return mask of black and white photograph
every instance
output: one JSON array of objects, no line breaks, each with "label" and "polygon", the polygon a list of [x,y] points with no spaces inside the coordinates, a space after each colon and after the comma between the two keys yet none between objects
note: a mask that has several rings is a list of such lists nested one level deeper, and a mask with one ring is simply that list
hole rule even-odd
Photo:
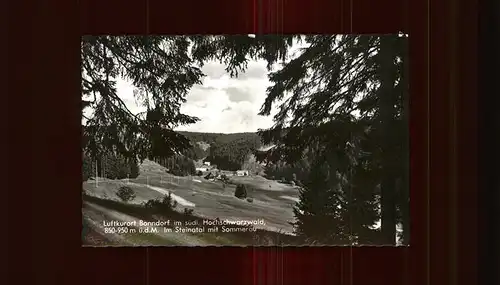
[{"label": "black and white photograph", "polygon": [[92,247],[111,246],[353,246],[376,245],[406,246],[410,244],[409,173],[409,129],[408,36],[404,34],[342,35],[296,35],[82,36],[81,40],[82,164],[82,246]]}]

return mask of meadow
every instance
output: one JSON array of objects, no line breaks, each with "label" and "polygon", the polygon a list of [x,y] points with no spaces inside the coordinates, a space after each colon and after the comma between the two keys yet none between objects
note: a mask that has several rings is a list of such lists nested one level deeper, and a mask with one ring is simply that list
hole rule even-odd
[{"label": "meadow", "polygon": [[[198,176],[179,177],[166,172],[164,167],[146,159],[140,166],[140,175],[133,179],[110,180],[98,177],[83,182],[83,197],[84,241],[84,245],[115,245],[119,246],[138,245],[172,245],[195,246],[220,245],[272,245],[285,242],[290,244],[294,242],[293,230],[289,222],[293,221],[293,206],[298,196],[298,188],[256,175],[241,177],[233,176],[225,186],[221,181],[210,181]],[[154,221],[168,218],[173,221],[190,222],[208,220],[264,220],[264,224],[255,225],[256,232],[181,233],[177,232],[141,233],[130,231],[126,233],[109,233],[103,223],[110,220],[128,222],[143,220]],[[169,194],[177,206],[168,213],[154,213],[144,205],[149,201],[162,198]],[[126,202],[121,201],[116,192],[123,186],[131,187],[135,195],[133,200]],[[248,199],[238,199],[234,194],[237,183],[247,185]]]}]

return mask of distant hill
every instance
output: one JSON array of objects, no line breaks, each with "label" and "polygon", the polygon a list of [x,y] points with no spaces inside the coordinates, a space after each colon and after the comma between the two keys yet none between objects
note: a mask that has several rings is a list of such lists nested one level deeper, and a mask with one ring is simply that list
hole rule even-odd
[{"label": "distant hill", "polygon": [[188,132],[178,132],[186,137],[192,142],[193,148],[191,152],[195,154],[192,158],[196,160],[202,158],[205,160],[217,165],[220,169],[229,170],[236,170],[240,169],[244,166],[253,150],[260,149],[262,146],[260,138],[257,133],[234,133],[230,134],[214,133]]},{"label": "distant hill", "polygon": [[[251,156],[254,150],[264,150],[269,147],[262,145],[261,140],[258,134],[249,132],[243,133],[234,133],[228,134],[178,131],[178,133],[183,135],[191,141],[192,148],[184,152],[183,155],[195,161],[204,160],[216,165],[221,169],[228,170],[238,170],[250,165],[249,160],[253,159]],[[85,130],[85,127],[81,127]]]},{"label": "distant hill", "polygon": [[260,144],[260,138],[257,133],[248,132],[244,133],[233,133],[229,134],[219,133],[211,133],[193,132],[179,131],[179,133],[185,136],[191,140],[195,142],[202,142],[206,143],[210,145],[219,145],[236,141],[242,141],[240,140],[249,141],[258,141]]}]

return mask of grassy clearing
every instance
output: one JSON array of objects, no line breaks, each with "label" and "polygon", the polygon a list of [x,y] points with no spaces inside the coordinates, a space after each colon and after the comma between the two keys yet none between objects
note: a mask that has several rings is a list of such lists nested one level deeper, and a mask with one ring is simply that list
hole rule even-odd
[{"label": "grassy clearing", "polygon": [[[200,233],[192,235],[205,241],[210,244],[217,245],[298,245],[299,243],[296,237],[279,233],[258,229],[256,231],[221,233]],[[144,206],[135,204],[128,204],[117,201],[102,199],[90,196],[84,195],[84,200],[101,206],[113,210],[132,216],[145,221],[157,221],[159,218],[185,222],[192,222],[197,221],[199,225],[206,219],[173,211],[163,212],[153,209],[145,208]],[[129,234],[130,241],[134,243],[152,245],[177,245],[171,241],[153,234]],[[241,226],[231,226],[227,225],[226,228],[241,228]]]},{"label": "grassy clearing", "polygon": [[[145,161],[140,167],[140,176],[129,180],[129,186],[135,191],[137,198],[127,203],[122,203],[115,194],[121,185],[128,185],[126,180],[112,180],[104,182],[100,178],[97,189],[94,181],[83,182],[83,187],[90,196],[84,196],[85,200],[110,210],[114,210],[147,221],[154,221],[161,218],[170,220],[185,221],[215,219],[229,219],[246,217],[248,219],[265,219],[267,230],[260,230],[244,233],[239,232],[229,233],[189,233],[187,239],[191,235],[194,239],[187,243],[193,244],[197,238],[215,245],[228,245],[297,244],[296,238],[292,236],[273,232],[273,230],[282,229],[287,232],[291,231],[286,221],[293,219],[290,212],[293,202],[279,197],[282,195],[297,196],[297,190],[289,185],[284,184],[258,176],[236,177],[231,177],[233,184],[227,184],[224,188],[221,181],[208,181],[201,177],[193,177],[199,181],[192,181],[192,177],[178,177],[165,172],[163,167],[153,162]],[[161,188],[196,205],[194,216],[185,215],[181,212],[186,208],[180,205],[175,210],[163,213],[143,207],[143,203],[153,199],[163,198],[162,191],[150,189],[147,185]],[[248,196],[254,199],[253,203],[235,198],[234,193],[236,184],[248,184]],[[173,242],[169,240],[153,240],[157,243],[168,245]],[[154,242],[146,237],[146,241],[140,244]],[[131,237],[135,241],[138,237]]]},{"label": "grassy clearing", "polygon": [[269,180],[261,176],[245,176],[237,177],[239,176],[234,176],[230,178],[230,184],[243,184],[249,186],[254,189],[259,190],[266,191],[279,192],[283,191],[292,192],[297,192],[298,190],[294,187],[290,185],[284,184],[274,180]]}]

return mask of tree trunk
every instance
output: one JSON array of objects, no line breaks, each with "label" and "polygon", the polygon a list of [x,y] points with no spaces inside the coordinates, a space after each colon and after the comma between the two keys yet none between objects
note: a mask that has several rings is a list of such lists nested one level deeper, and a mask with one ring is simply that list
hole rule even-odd
[{"label": "tree trunk", "polygon": [[102,157],[98,157],[96,160],[97,167],[97,171],[96,175],[98,176],[102,176],[102,170],[103,172],[102,163]]},{"label": "tree trunk", "polygon": [[382,176],[381,183],[381,223],[382,243],[394,245],[396,241],[396,225],[397,221],[396,210],[396,178],[394,166],[395,157],[394,156],[394,135],[391,133],[396,130],[394,126],[396,111],[395,105],[397,97],[395,93],[394,87],[397,76],[397,67],[394,63],[395,59],[395,55],[393,46],[394,42],[393,36],[381,36],[380,43],[380,49],[378,54],[379,62],[379,77],[380,81],[379,98],[379,108],[380,120]]},{"label": "tree trunk", "polygon": [[401,187],[401,198],[400,205],[402,220],[403,235],[402,240],[403,244],[409,245],[410,229],[409,188],[410,188],[409,181],[410,172],[409,157],[409,102],[408,73],[409,69],[408,65],[409,57],[408,59],[407,41],[405,38],[403,46],[403,69],[401,73],[401,83],[403,87],[402,95],[403,107],[402,113],[403,129],[402,127],[403,135],[403,142],[402,153],[403,157],[402,161],[403,171]]}]

